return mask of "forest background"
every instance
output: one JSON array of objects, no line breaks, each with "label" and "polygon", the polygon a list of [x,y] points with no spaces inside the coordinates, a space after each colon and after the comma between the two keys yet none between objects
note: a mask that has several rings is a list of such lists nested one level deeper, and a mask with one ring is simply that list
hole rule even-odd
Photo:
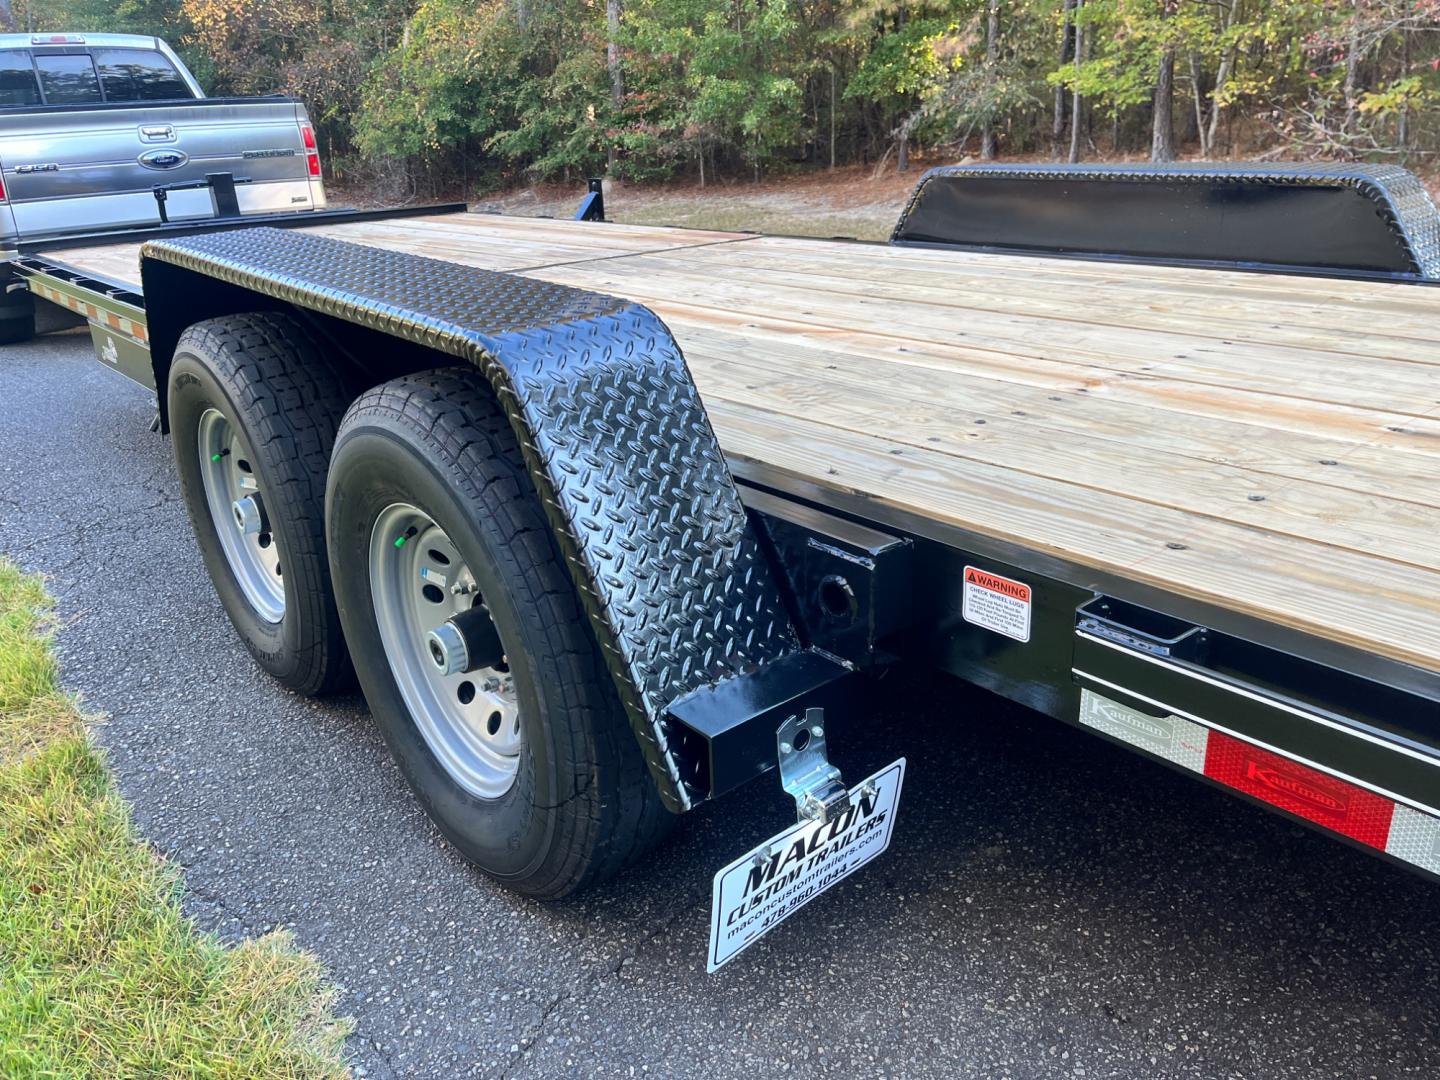
[{"label": "forest background", "polygon": [[1440,138],[1440,0],[434,0],[0,0],[14,29],[156,33],[175,45],[210,94],[290,94],[305,100],[323,143],[328,177],[388,200],[478,193],[602,174],[624,182],[752,183],[795,173],[851,168],[906,174],[916,156],[1007,160],[1340,159],[1397,162],[1430,176]]}]

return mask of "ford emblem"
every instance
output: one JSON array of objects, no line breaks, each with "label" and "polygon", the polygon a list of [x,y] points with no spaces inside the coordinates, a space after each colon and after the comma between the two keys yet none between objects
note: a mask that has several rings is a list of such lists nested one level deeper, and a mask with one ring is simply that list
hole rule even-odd
[{"label": "ford emblem", "polygon": [[189,158],[187,154],[179,150],[171,148],[161,148],[148,151],[140,155],[137,160],[145,168],[162,171],[175,169],[182,166],[188,162]]}]

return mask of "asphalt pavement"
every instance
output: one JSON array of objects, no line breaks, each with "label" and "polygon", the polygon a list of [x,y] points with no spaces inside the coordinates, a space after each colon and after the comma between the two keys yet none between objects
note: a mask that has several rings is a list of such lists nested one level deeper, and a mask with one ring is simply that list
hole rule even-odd
[{"label": "asphalt pavement", "polygon": [[688,817],[671,842],[623,880],[558,904],[533,903],[497,888],[448,849],[411,799],[357,696],[316,702],[285,693],[254,669],[212,593],[179,499],[169,441],[147,431],[154,407],[146,393],[92,361],[88,335],[74,332],[0,350],[0,553],[48,576],[64,621],[59,646],[66,683],[106,720],[98,730],[142,834],[184,867],[188,909],[203,927],[230,939],[288,926],[343,987],[337,1010],[356,1020],[350,1047],[356,1075],[384,1078],[658,1076],[1381,1078],[1440,1074],[1440,887],[1064,726],[942,677],[895,673],[882,684],[884,708],[867,723],[831,731],[832,757],[854,778],[904,754],[910,765],[891,852],[805,909],[715,976],[704,973],[711,877],[719,867],[794,819],[792,806],[771,777]]}]

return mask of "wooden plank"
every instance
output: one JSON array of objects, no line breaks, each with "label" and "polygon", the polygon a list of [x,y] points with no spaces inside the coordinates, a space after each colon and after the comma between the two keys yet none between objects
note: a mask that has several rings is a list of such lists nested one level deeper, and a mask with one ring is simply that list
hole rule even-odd
[{"label": "wooden plank", "polygon": [[975,311],[1107,325],[1122,311],[1126,326],[1184,333],[1194,337],[1280,344],[1315,351],[1370,358],[1378,356],[1414,363],[1440,364],[1440,344],[1433,332],[1440,294],[1416,289],[1414,296],[1429,302],[1397,305],[1380,320],[1377,311],[1309,301],[1276,302],[1266,297],[1213,295],[1200,290],[1156,290],[1143,283],[1106,281],[1081,284],[1039,271],[1028,279],[1013,271],[1006,275],[943,266],[905,267],[903,273],[877,275],[865,259],[807,255],[745,243],[674,252],[669,258],[690,270],[788,289],[798,287],[830,296],[917,303],[940,307],[962,318]]},{"label": "wooden plank", "polygon": [[1440,657],[1440,574],[1151,505],[1139,514],[1133,501],[1069,485],[1059,485],[991,465],[905,449],[893,455],[885,442],[788,414],[720,399],[707,408],[727,453],[851,492],[877,503],[911,510],[921,506],[926,517],[1220,606],[1434,670]]},{"label": "wooden plank", "polygon": [[[650,305],[669,324],[685,352],[726,452],[878,502],[1440,672],[1440,361],[1437,290],[1389,284],[1007,256],[471,214],[323,226],[320,234],[616,294]],[[126,281],[132,278],[138,246],[58,253],[56,257]]]},{"label": "wooden plank", "polygon": [[52,259],[88,273],[96,274],[109,280],[128,285],[139,290],[139,243],[131,243],[59,250],[44,253],[43,257]]},{"label": "wooden plank", "polygon": [[[691,366],[706,403],[720,398],[742,406],[763,400],[764,407],[886,442],[892,455],[905,448],[924,455],[940,454],[1017,471],[1035,479],[1113,495],[1132,501],[1370,555],[1377,559],[1440,571],[1440,545],[1434,541],[1440,525],[1440,508],[1374,494],[1263,475],[1220,461],[1192,456],[1171,448],[1158,453],[1086,430],[1072,413],[1057,423],[1042,415],[1016,416],[999,401],[977,402],[966,388],[892,376],[865,387],[771,357],[755,363],[734,355],[718,361],[691,354]],[[1135,505],[1130,513],[1143,516],[1147,506]]]},{"label": "wooden plank", "polygon": [[[754,234],[503,217],[488,214],[458,213],[307,226],[306,235],[317,235],[440,259],[490,270],[513,270],[594,259],[753,240]],[[69,265],[125,283],[138,285],[140,242],[55,250],[52,257]]]},{"label": "wooden plank", "polygon": [[[925,442],[994,442],[1002,430],[1010,437],[1043,438],[1053,429],[1066,439],[1097,440],[1123,447],[1127,454],[1163,463],[1174,458],[1244,474],[1235,480],[1245,494],[1265,494],[1292,482],[1440,511],[1440,473],[1433,456],[1224,418],[1190,415],[1181,423],[1156,424],[1157,409],[1149,405],[1007,382],[952,371],[939,380],[924,368],[901,364],[879,370],[875,359],[843,351],[780,347],[747,336],[695,327],[682,332],[685,354],[702,393],[718,392],[723,381],[738,380],[756,400],[768,403],[775,393],[767,384],[768,377],[804,380],[830,388],[854,407],[891,425],[890,413],[869,407],[872,394],[905,394],[904,404],[919,403],[935,413]],[[1055,456],[1050,463],[1062,480],[1070,459]]]},{"label": "wooden plank", "polygon": [[546,219],[507,218],[497,215],[471,213],[339,224],[307,230],[321,235],[494,270],[513,270],[628,255],[662,252],[753,239],[753,234],[621,225],[610,223],[579,223]]},{"label": "wooden plank", "polygon": [[990,254],[933,248],[854,243],[790,237],[763,237],[762,247],[776,246],[817,256],[860,261],[879,267],[898,260],[905,268],[943,267],[949,273],[962,273],[967,268],[984,277],[1064,281],[1070,285],[1103,284],[1109,287],[1139,285],[1207,296],[1244,294],[1263,299],[1265,303],[1310,302],[1383,310],[1412,303],[1433,303],[1434,286],[1263,272],[1251,272],[1039,256]]},{"label": "wooden plank", "polygon": [[1139,330],[1128,325],[1124,309],[1110,308],[1115,321],[1110,326],[998,314],[973,309],[955,313],[933,305],[862,297],[835,297],[797,285],[790,289],[688,270],[679,259],[640,255],[630,259],[571,264],[534,273],[547,280],[624,296],[661,309],[676,304],[809,322],[820,328],[863,330],[918,347],[956,341],[1007,357],[1086,365],[1105,378],[1152,374],[1210,386],[1246,389],[1278,398],[1382,409],[1408,416],[1422,416],[1440,404],[1440,383],[1431,367],[1373,357],[1367,364],[1337,363],[1333,357],[1284,346],[1198,338],[1161,330]]},{"label": "wooden plank", "polygon": [[1440,419],[1378,409],[1289,400],[1252,389],[1202,384],[1144,372],[1112,372],[1082,364],[954,345],[897,340],[891,335],[753,315],[749,312],[656,302],[652,304],[684,345],[688,332],[723,328],[759,342],[839,350],[930,370],[938,380],[957,372],[1049,389],[1052,393],[1082,394],[1145,405],[1156,410],[1151,422],[1158,426],[1183,422],[1190,415],[1255,423],[1305,434],[1405,449],[1418,453],[1440,454]]}]

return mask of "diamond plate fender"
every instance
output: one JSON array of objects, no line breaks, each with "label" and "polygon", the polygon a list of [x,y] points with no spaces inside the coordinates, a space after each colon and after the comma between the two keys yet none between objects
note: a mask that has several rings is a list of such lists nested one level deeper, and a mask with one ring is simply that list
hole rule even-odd
[{"label": "diamond plate fender", "polygon": [[142,252],[142,278],[154,308],[176,293],[173,268],[199,273],[274,299],[353,322],[475,363],[491,383],[511,422],[653,775],[668,806],[679,811],[692,805],[667,737],[665,707],[674,698],[796,652],[799,646],[770,569],[757,544],[681,351],[662,321],[642,305],[549,283],[285,230],[258,228],[147,243]]},{"label": "diamond plate fender", "polygon": [[[890,241],[1027,248],[1031,250],[1130,254],[1135,256],[1333,267],[1377,266],[1422,280],[1440,280],[1440,216],[1424,185],[1410,171],[1395,165],[1360,163],[1194,163],[1162,165],[973,165],[933,167],[921,177],[895,227]],[[1314,236],[1315,217],[1309,212],[1293,217],[1285,189],[1328,189],[1352,194],[1365,209],[1351,212],[1333,201],[1316,210],[1327,226]],[[1170,190],[1152,212],[1136,200],[1136,184]],[[1002,197],[968,189],[998,191],[997,182],[1008,182]],[[1255,213],[1240,214],[1248,191]]]}]

